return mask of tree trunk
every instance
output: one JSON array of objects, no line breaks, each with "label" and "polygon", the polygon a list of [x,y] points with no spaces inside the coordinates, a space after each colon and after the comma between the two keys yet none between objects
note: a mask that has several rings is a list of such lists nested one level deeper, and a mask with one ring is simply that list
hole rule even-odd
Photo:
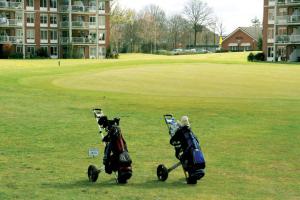
[{"label": "tree trunk", "polygon": [[196,48],[197,42],[197,25],[194,25],[194,48]]}]

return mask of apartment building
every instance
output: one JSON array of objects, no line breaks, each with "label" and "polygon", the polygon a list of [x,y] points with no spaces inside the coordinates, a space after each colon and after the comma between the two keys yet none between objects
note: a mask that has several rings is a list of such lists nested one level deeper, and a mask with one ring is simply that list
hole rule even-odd
[{"label": "apartment building", "polygon": [[263,31],[263,50],[265,54],[267,61],[281,61],[300,62],[300,0],[264,0],[264,8]]},{"label": "apartment building", "polygon": [[32,57],[41,51],[46,52],[52,58],[100,58],[104,57],[107,48],[109,44],[110,28],[109,24],[110,0],[10,0],[0,0],[0,49],[1,53],[7,53],[7,48],[12,53],[22,54],[24,58],[28,58]]}]

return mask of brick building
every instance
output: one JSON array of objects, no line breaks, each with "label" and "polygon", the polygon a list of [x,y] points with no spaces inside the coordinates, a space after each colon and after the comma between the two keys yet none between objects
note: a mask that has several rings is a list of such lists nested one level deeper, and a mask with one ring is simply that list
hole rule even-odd
[{"label": "brick building", "polygon": [[300,0],[264,0],[264,8],[263,31],[263,50],[266,57],[267,61],[300,61]]},{"label": "brick building", "polygon": [[247,51],[258,50],[258,41],[262,34],[262,28],[260,27],[255,26],[251,27],[240,27],[238,28],[226,37],[223,41],[222,45],[222,49],[230,51]]},{"label": "brick building", "polygon": [[3,54],[8,45],[11,53],[16,53],[23,54],[23,58],[30,58],[39,51],[45,52],[52,58],[68,58],[72,57],[83,58],[100,58],[104,56],[109,43],[110,30],[109,28],[110,18],[109,20],[110,4],[109,0],[19,0],[0,0],[0,54]]}]

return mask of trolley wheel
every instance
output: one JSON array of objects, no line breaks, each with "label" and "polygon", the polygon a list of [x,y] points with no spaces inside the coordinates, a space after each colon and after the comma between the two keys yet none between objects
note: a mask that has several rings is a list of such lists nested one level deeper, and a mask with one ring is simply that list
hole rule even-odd
[{"label": "trolley wheel", "polygon": [[193,185],[197,184],[197,179],[193,177],[188,177],[186,180],[188,185],[189,184]]},{"label": "trolley wheel", "polygon": [[90,165],[88,168],[88,178],[90,182],[96,182],[98,178],[100,172],[101,171],[97,169],[94,165]]},{"label": "trolley wheel", "polygon": [[158,166],[157,169],[157,174],[158,180],[162,181],[166,181],[168,177],[168,172],[169,174],[167,167],[166,169],[165,165],[162,164]]},{"label": "trolley wheel", "polygon": [[131,178],[132,174],[132,172],[124,172],[118,171],[116,181],[118,182],[116,183],[122,184],[126,184],[129,179]]}]

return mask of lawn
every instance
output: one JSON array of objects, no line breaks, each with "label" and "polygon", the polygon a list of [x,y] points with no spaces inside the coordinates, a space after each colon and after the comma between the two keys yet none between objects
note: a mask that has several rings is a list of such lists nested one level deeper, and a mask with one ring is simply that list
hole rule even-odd
[{"label": "lawn", "polygon": [[[57,60],[0,60],[0,199],[120,199],[125,200],[210,199],[300,199],[300,156],[300,64],[247,63],[246,59],[247,53],[228,53],[185,56],[158,56],[134,54],[121,56],[119,60],[60,60],[60,67]],[[99,180],[93,184],[88,182],[86,172],[89,164],[100,165],[102,156],[95,158],[89,158],[87,152],[89,147],[99,147],[101,155],[104,151],[91,110],[95,107],[101,107],[109,117],[121,116],[121,125],[133,162],[134,175],[127,186],[116,185],[113,177],[102,173]],[[163,163],[170,166],[176,162],[173,149],[169,144],[168,132],[162,116],[167,113],[172,113],[178,118],[183,115],[189,115],[194,131],[200,140],[207,162],[206,176],[195,186],[186,185],[181,168],[171,173],[168,180],[164,183],[156,181],[156,165]]]}]

